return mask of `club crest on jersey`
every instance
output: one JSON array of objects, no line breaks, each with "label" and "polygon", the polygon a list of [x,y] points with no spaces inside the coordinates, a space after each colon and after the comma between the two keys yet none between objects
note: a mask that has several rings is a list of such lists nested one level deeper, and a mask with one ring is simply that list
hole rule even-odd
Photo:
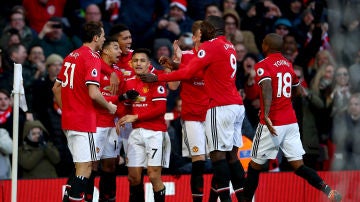
[{"label": "club crest on jersey", "polygon": [[165,92],[165,90],[163,86],[158,86],[157,91],[159,92],[157,93],[164,94]]},{"label": "club crest on jersey", "polygon": [[264,69],[260,68],[257,70],[257,75],[260,76],[262,76],[264,73]]},{"label": "club crest on jersey", "polygon": [[144,85],[142,89],[143,93],[145,93],[149,92],[149,88],[146,84],[145,87]]},{"label": "club crest on jersey", "polygon": [[199,148],[196,146],[195,145],[192,149],[193,152],[195,153],[199,151]]},{"label": "club crest on jersey", "polygon": [[205,57],[206,53],[205,54],[205,50],[200,50],[197,55],[199,57],[197,58],[201,58]]},{"label": "club crest on jersey", "polygon": [[93,77],[97,77],[98,74],[96,69],[94,68],[91,73],[92,78]]}]

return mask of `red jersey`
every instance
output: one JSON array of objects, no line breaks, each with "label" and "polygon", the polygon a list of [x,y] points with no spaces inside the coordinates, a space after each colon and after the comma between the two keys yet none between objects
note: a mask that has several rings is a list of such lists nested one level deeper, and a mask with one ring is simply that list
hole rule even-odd
[{"label": "red jersey", "polygon": [[[192,78],[188,80],[183,80],[181,83],[181,89],[180,96],[182,100],[182,104],[181,117],[183,120],[190,121],[205,121],[206,113],[209,106],[209,99],[205,91],[205,83],[203,79],[203,72],[199,70]],[[196,50],[194,49],[190,51],[182,51],[182,57],[181,62],[183,65],[187,65],[192,58],[196,57]],[[188,66],[180,66],[180,68],[193,68]]]},{"label": "red jersey", "polygon": [[84,132],[96,132],[96,111],[92,100],[89,95],[88,85],[94,84],[99,86],[100,79],[101,63],[99,55],[86,46],[82,46],[68,55],[64,60],[62,68],[58,75],[57,80],[62,86],[61,90],[62,108],[62,128],[66,130],[72,130]]},{"label": "red jersey", "polygon": [[242,105],[243,103],[242,99],[235,86],[236,68],[236,53],[233,45],[223,36],[218,36],[218,37],[203,43],[200,47],[196,57],[191,60],[188,65],[192,68],[183,68],[177,71],[166,74],[161,74],[157,77],[159,81],[174,81],[188,79],[197,72],[202,71],[204,72],[205,89],[209,100],[209,107],[212,108],[218,106],[222,106],[236,104]]},{"label": "red jersey", "polygon": [[[114,121],[115,115],[110,114],[107,109],[105,109],[102,107],[96,104],[95,107],[96,107],[97,117],[97,126],[100,127],[115,127]],[[105,99],[109,101],[115,98],[114,102],[113,100],[114,105],[117,101],[117,96],[113,96],[110,91],[110,75],[108,74],[103,73],[103,71],[101,71],[100,84],[100,90]],[[124,90],[124,79],[122,73],[118,67],[116,65],[110,66],[107,64],[102,60],[102,64],[101,68],[110,68],[117,73],[118,77],[120,81],[118,89],[120,94],[124,93],[123,88]]]},{"label": "red jersey", "polygon": [[65,7],[66,0],[51,0],[47,1],[46,5],[42,5],[38,0],[23,0],[23,5],[25,9],[27,14],[26,16],[29,22],[30,27],[34,29],[39,34],[45,24],[52,16],[61,17],[63,16],[64,7]]},{"label": "red jersey", "polygon": [[135,76],[126,80],[126,90],[134,89],[140,93],[136,101],[132,101],[131,110],[130,114],[138,114],[138,120],[133,123],[133,128],[143,128],[156,131],[167,131],[167,127],[165,121],[164,116],[166,112],[166,98],[167,94],[166,91],[165,84],[161,82],[151,83],[145,83],[140,80],[137,76]]},{"label": "red jersey", "polygon": [[[259,62],[255,65],[256,76],[255,77],[256,82],[259,84],[264,80],[270,79],[272,87],[272,100],[270,108],[269,117],[272,122],[273,126],[285,125],[295,123],[297,123],[295,112],[292,106],[291,95],[292,90],[292,86],[299,85],[299,81],[294,71],[291,63],[280,53],[275,53],[269,55],[263,60]],[[264,116],[264,109],[263,96],[260,92],[260,123],[265,125]]]}]

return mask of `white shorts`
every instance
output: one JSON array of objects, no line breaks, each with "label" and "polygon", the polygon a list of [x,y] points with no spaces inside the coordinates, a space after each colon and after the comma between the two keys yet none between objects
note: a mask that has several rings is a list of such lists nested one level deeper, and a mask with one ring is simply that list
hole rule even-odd
[{"label": "white shorts", "polygon": [[96,158],[97,160],[111,158],[115,158],[119,155],[121,147],[121,145],[119,141],[119,138],[116,132],[116,128],[114,127],[97,127],[97,132],[93,134],[95,147],[96,154]]},{"label": "white shorts", "polygon": [[267,159],[275,159],[277,155],[280,148],[283,152],[285,157],[290,161],[301,160],[303,155],[305,154],[300,138],[299,128],[297,123],[293,123],[295,124],[291,124],[280,126],[274,126],[278,136],[272,136],[266,125],[259,124],[257,128],[256,133],[253,139],[252,149],[251,154],[253,161],[259,164],[264,164]]},{"label": "white shorts", "polygon": [[232,146],[241,147],[243,143],[242,140],[242,132],[241,134],[242,123],[245,116],[245,109],[243,105],[227,105],[225,106],[221,106],[208,109],[205,122],[207,143],[210,152],[215,150],[224,151],[230,151],[234,148]]},{"label": "white shorts", "polygon": [[123,146],[125,154],[126,156],[127,149],[128,139],[130,134],[133,129],[132,127],[132,123],[125,123],[125,126],[124,127],[120,127],[120,130],[119,141]]},{"label": "white shorts", "polygon": [[194,121],[181,121],[182,125],[182,142],[183,140],[182,149],[182,156],[187,157],[189,157],[199,155],[204,155],[208,153],[208,150],[206,142],[205,129],[205,124],[204,122]]},{"label": "white shorts", "polygon": [[170,140],[169,136],[167,132],[149,130],[141,128],[137,128],[132,130],[128,140],[128,146],[127,150],[126,163],[128,167],[137,167],[158,166],[162,166],[166,168],[169,166],[171,147]]},{"label": "white shorts", "polygon": [[70,130],[64,130],[64,132],[67,138],[68,143],[68,147],[72,155],[73,161],[74,162],[87,162],[96,161],[96,154],[94,141],[93,137],[93,133],[87,132],[82,132]]}]

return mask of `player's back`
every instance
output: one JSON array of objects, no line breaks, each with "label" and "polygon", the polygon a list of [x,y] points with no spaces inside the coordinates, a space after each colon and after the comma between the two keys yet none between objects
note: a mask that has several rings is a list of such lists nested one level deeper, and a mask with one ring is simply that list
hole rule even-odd
[{"label": "player's back", "polygon": [[61,93],[62,101],[62,123],[63,129],[87,132],[96,132],[96,114],[92,100],[89,95],[89,91],[87,85],[92,84],[99,85],[100,71],[101,65],[99,55],[86,46],[82,46],[68,55],[64,60],[63,66],[58,76],[58,80],[62,83]]},{"label": "player's back", "polygon": [[236,65],[236,54],[234,46],[226,40],[224,36],[220,36],[214,39],[203,43],[198,53],[198,58],[204,57],[207,61],[207,67],[204,74],[205,86],[210,99],[210,107],[221,106],[235,104],[242,104],[242,99],[237,91],[235,84],[237,63]]},{"label": "player's back", "polygon": [[[181,90],[180,94],[182,101],[182,105],[181,116],[183,120],[192,121],[204,121],[209,104],[209,99],[205,91],[205,83],[203,77],[203,72],[199,70],[191,79],[187,80],[183,80],[181,83]],[[195,56],[195,50],[190,50],[188,51],[183,51],[182,54],[181,64],[187,65]],[[193,67],[187,66],[182,66],[189,69]]]},{"label": "player's back", "polygon": [[[275,53],[270,55],[255,65],[255,69],[257,74],[256,79],[258,83],[262,81],[267,79],[271,79],[272,91],[272,100],[270,110],[269,117],[274,125],[282,125],[289,124],[297,122],[294,110],[293,110],[291,98],[292,94],[292,86],[300,84],[293,70],[292,64],[280,53]],[[263,111],[264,113],[263,104],[263,99],[262,94],[260,94],[261,99],[261,121],[263,124]]]}]

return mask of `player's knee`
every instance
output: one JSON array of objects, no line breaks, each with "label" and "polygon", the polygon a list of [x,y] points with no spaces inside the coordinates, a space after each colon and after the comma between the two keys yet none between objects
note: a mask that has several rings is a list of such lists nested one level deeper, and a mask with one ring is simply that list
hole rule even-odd
[{"label": "player's knee", "polygon": [[128,176],[128,180],[131,186],[133,186],[137,185],[141,183],[141,176],[136,175],[132,174],[129,173]]},{"label": "player's knee", "polygon": [[148,174],[147,172],[150,181],[153,183],[158,183],[156,182],[161,181],[161,170],[149,170],[148,168]]},{"label": "player's knee", "polygon": [[257,170],[261,170],[262,169],[262,165],[266,163],[267,160],[259,159],[252,159],[249,163],[249,167],[250,165],[253,169]]}]

